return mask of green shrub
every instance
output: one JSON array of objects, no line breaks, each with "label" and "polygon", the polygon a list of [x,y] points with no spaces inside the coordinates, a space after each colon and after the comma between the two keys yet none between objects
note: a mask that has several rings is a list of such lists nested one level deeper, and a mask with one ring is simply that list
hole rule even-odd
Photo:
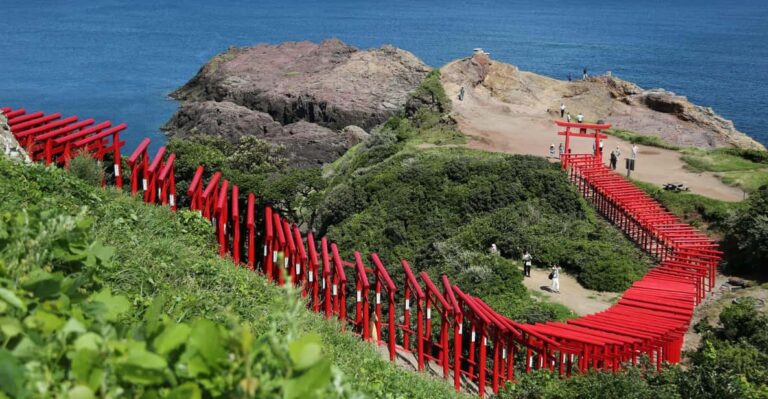
[{"label": "green shrub", "polygon": [[0,313],[0,336],[4,343],[0,353],[3,376],[0,380],[0,392],[15,398],[68,397],[72,398],[117,397],[200,398],[204,397],[297,398],[313,395],[345,397],[331,381],[332,368],[329,359],[322,357],[320,337],[316,335],[298,336],[295,323],[302,306],[296,293],[285,296],[288,306],[274,309],[276,313],[284,314],[283,321],[294,332],[278,333],[275,323],[270,331],[256,339],[249,325],[230,320],[224,325],[201,318],[187,323],[174,321],[164,313],[165,299],[160,295],[145,312],[142,320],[136,320],[137,309],[124,295],[113,295],[111,287],[101,285],[102,275],[118,272],[119,266],[112,261],[116,249],[90,239],[93,221],[80,214],[74,218],[50,210],[41,212],[35,208],[15,214],[0,214],[0,233],[3,249],[0,259]]},{"label": "green shrub", "polygon": [[727,221],[726,233],[723,243],[727,268],[731,271],[740,272],[754,272],[765,273],[765,266],[768,262],[768,186],[765,186],[752,194],[746,202],[745,206],[737,211],[733,217]]},{"label": "green shrub", "polygon": [[71,159],[69,168],[71,173],[92,186],[100,186],[104,178],[104,171],[99,162],[86,153],[80,153]]}]

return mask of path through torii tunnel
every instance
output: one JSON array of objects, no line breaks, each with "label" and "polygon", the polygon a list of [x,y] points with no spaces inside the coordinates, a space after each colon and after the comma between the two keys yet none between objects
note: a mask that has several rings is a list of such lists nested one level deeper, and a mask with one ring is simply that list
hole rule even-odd
[{"label": "path through torii tunnel", "polygon": [[[465,292],[445,275],[435,282],[425,273],[415,274],[406,259],[398,265],[384,265],[377,255],[354,252],[353,259],[343,259],[336,244],[327,238],[302,232],[296,224],[250,193],[244,193],[217,171],[206,183],[203,165],[198,168],[182,202],[214,224],[220,254],[278,284],[291,284],[299,287],[309,309],[340,321],[343,329],[385,349],[393,362],[400,353],[415,357],[420,372],[428,366],[439,369],[443,377],[451,380],[457,390],[470,386],[482,397],[489,391],[497,392],[506,381],[515,381],[515,370],[547,369],[565,376],[591,369],[617,371],[625,364],[635,364],[640,356],[647,355],[659,369],[666,362],[679,363],[682,342],[696,306],[713,287],[716,271],[721,255],[714,241],[679,219],[629,181],[607,168],[595,154],[572,154],[568,150],[561,156],[562,168],[579,191],[596,209],[659,263],[623,294],[616,304],[604,311],[564,322],[525,324],[504,317],[470,292]],[[3,107],[12,132],[34,161],[66,167],[74,155],[85,152],[101,162],[111,155],[112,168],[102,184],[124,188],[120,134],[127,125],[79,118]],[[126,190],[148,203],[164,205],[175,211],[178,203],[174,173],[175,156],[161,147],[153,154],[148,153],[149,139],[144,139],[127,160],[131,183]],[[562,123],[568,145],[571,137],[590,137],[598,143],[602,130],[611,125]],[[405,278],[394,282],[389,271],[401,267]]]}]

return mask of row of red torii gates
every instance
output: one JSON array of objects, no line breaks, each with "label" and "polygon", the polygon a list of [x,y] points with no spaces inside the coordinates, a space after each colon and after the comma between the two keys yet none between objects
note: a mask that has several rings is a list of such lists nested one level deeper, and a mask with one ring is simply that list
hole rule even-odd
[{"label": "row of red torii gates", "polygon": [[[566,140],[561,164],[571,180],[596,209],[660,262],[626,291],[615,305],[604,311],[567,321],[529,324],[519,323],[496,312],[482,300],[462,290],[443,275],[436,282],[424,272],[415,273],[406,260],[387,267],[375,252],[366,257],[355,251],[350,259],[343,259],[339,247],[328,239],[305,232],[268,204],[260,202],[253,193],[242,193],[218,171],[208,175],[203,165],[197,168],[183,202],[213,223],[220,254],[280,285],[289,283],[300,288],[309,308],[330,318],[339,320],[343,329],[386,348],[392,361],[399,355],[411,353],[420,371],[430,368],[452,380],[457,392],[464,385],[483,397],[489,387],[495,393],[507,381],[514,382],[516,373],[545,368],[566,376],[591,369],[614,371],[646,354],[658,369],[665,362],[678,363],[684,334],[692,318],[694,308],[713,287],[716,270],[721,255],[714,241],[680,220],[631,183],[608,169],[595,154],[570,154],[570,137],[592,137],[598,143],[608,125],[581,124],[557,121]],[[102,162],[111,154],[112,169],[103,183],[123,188],[123,177],[120,134],[127,126],[72,117],[2,107],[14,135],[34,161],[66,167],[74,155],[84,152]],[[174,212],[179,204],[175,189],[174,164],[176,157],[161,146],[151,158],[148,139],[144,139],[127,159],[131,193],[147,203],[168,205]],[[397,285],[388,272],[399,266],[404,277]]]}]

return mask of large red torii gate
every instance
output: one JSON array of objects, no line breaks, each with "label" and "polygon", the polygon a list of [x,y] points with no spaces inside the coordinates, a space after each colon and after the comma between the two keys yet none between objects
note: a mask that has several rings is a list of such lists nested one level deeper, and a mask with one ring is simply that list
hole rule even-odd
[{"label": "large red torii gate", "polygon": [[[601,131],[611,128],[612,124],[593,124],[587,123],[569,122],[560,120],[556,120],[555,122],[557,126],[565,128],[562,131],[558,131],[558,135],[565,136],[565,145],[564,152],[561,156],[561,163],[564,170],[568,165],[571,153],[570,144],[570,137],[591,138],[595,141],[594,146],[595,150],[593,156],[597,157],[597,155],[600,151],[600,140],[608,137]],[[572,129],[578,129],[578,132],[570,130]]]}]

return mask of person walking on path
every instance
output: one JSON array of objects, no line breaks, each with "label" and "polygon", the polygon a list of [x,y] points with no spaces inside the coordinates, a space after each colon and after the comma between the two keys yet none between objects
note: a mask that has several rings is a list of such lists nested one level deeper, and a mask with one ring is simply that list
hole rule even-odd
[{"label": "person walking on path", "polygon": [[612,169],[616,170],[617,166],[620,156],[621,152],[618,146],[611,152],[610,164]]},{"label": "person walking on path", "polygon": [[559,145],[559,154],[561,158],[564,152],[564,146],[562,142]]},{"label": "person walking on path", "polygon": [[570,113],[566,113],[566,118],[567,122],[571,122],[571,118],[572,120]]},{"label": "person walking on path", "polygon": [[549,148],[549,156],[552,158],[556,157],[555,156],[555,145],[552,143]]},{"label": "person walking on path", "polygon": [[635,160],[637,158],[638,148],[637,144],[633,144],[632,148],[632,152],[631,159]]},{"label": "person walking on path", "polygon": [[563,118],[565,114],[566,107],[563,102],[562,104],[561,102],[560,109],[560,117]]},{"label": "person walking on path", "polygon": [[583,70],[583,80],[586,80],[588,77],[588,72],[586,67],[584,67]]},{"label": "person walking on path", "polygon": [[550,277],[552,281],[551,287],[551,291],[556,293],[560,293],[559,288],[559,275],[561,270],[560,266],[556,264],[552,267],[550,275],[552,277]]},{"label": "person walking on path", "polygon": [[599,154],[602,160],[604,145],[604,143],[602,139],[601,139],[599,143]]},{"label": "person walking on path", "polygon": [[526,251],[523,256],[524,268],[524,276],[526,277],[530,277],[531,265],[532,261],[532,257],[528,251]]},{"label": "person walking on path", "polygon": [[465,89],[463,85],[460,89],[459,93],[458,98],[460,101],[463,101],[464,96],[465,92]]}]

